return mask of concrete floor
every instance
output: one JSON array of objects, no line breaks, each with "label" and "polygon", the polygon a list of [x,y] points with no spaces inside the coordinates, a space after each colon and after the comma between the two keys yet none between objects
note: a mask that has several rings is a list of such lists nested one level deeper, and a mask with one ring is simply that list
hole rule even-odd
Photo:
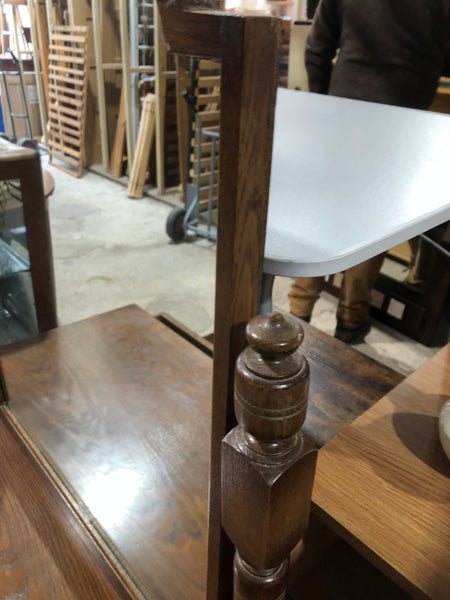
[{"label": "concrete floor", "polygon": [[[55,191],[49,199],[49,208],[53,246],[59,320],[60,324],[66,324],[131,303],[136,303],[150,313],[168,312],[201,335],[211,333],[213,326],[215,244],[204,239],[175,245],[166,235],[165,223],[172,206],[168,203],[148,196],[140,200],[129,199],[123,185],[87,170],[80,180],[48,165],[44,155],[42,164],[55,178]],[[354,346],[359,350],[407,375],[434,354],[438,348],[428,348],[383,325],[375,323],[364,343]],[[312,324],[332,335],[335,325],[336,298],[324,293],[313,312]],[[277,308],[288,310],[287,294],[291,279],[277,277],[274,288],[274,303]],[[168,198],[173,204],[174,196]]]}]

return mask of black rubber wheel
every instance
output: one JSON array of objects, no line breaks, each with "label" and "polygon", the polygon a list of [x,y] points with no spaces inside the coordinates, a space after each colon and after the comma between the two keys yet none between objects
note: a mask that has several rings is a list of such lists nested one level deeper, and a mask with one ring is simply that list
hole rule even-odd
[{"label": "black rubber wheel", "polygon": [[181,242],[185,237],[184,222],[184,218],[187,211],[183,208],[177,208],[172,210],[167,219],[166,224],[166,233],[173,241],[177,242]]},{"label": "black rubber wheel", "polygon": [[38,151],[39,147],[38,142],[33,139],[24,137],[18,140],[17,145]]}]

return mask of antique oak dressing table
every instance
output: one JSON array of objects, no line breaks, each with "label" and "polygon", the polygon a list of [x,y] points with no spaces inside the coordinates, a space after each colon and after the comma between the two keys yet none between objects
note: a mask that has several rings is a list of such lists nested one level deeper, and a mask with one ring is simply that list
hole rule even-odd
[{"label": "antique oak dressing table", "polygon": [[[172,51],[222,60],[222,77],[221,172],[229,175],[222,178],[220,191],[214,364],[211,403],[210,358],[199,349],[194,348],[163,323],[135,307],[128,307],[50,332],[4,349],[0,360],[7,403],[0,408],[4,470],[0,470],[2,513],[9,517],[1,523],[6,569],[4,581],[13,587],[7,593],[39,598],[153,598],[170,600],[204,598],[207,576],[207,598],[228,598],[231,566],[228,560],[229,545],[220,530],[220,442],[232,423],[233,365],[244,345],[243,326],[258,311],[272,139],[272,112],[275,102],[276,56],[278,25],[274,18],[236,17],[219,13],[191,12],[161,7],[167,40]],[[206,545],[208,468],[211,472],[208,559]]]}]

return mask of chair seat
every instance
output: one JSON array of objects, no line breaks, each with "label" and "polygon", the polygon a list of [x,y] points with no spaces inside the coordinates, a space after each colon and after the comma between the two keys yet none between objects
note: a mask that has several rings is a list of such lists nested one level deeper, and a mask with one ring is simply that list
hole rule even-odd
[{"label": "chair seat", "polygon": [[[207,540],[207,501],[210,442],[212,360],[208,355],[167,326],[136,306],[128,306],[3,348],[0,354],[3,382],[8,402],[3,414],[19,423],[35,448],[37,458],[44,456],[62,480],[74,507],[86,520],[106,556],[112,550],[134,582],[145,594],[168,600],[176,598],[203,599],[205,595]],[[304,352],[311,364],[311,399],[306,428],[320,446],[326,443],[345,423],[353,420],[401,380],[401,376],[312,327],[305,324]]]}]

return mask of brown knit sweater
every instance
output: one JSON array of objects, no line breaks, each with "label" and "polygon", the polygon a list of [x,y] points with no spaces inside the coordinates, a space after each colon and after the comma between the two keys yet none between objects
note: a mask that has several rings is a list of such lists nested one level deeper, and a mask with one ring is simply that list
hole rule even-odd
[{"label": "brown knit sweater", "polygon": [[[432,102],[440,76],[446,74],[448,55],[450,48],[450,0],[321,0],[315,15],[313,26],[307,41],[305,59],[311,91],[357,99],[416,108],[427,108]],[[339,53],[334,67],[331,63],[339,48]]]}]

